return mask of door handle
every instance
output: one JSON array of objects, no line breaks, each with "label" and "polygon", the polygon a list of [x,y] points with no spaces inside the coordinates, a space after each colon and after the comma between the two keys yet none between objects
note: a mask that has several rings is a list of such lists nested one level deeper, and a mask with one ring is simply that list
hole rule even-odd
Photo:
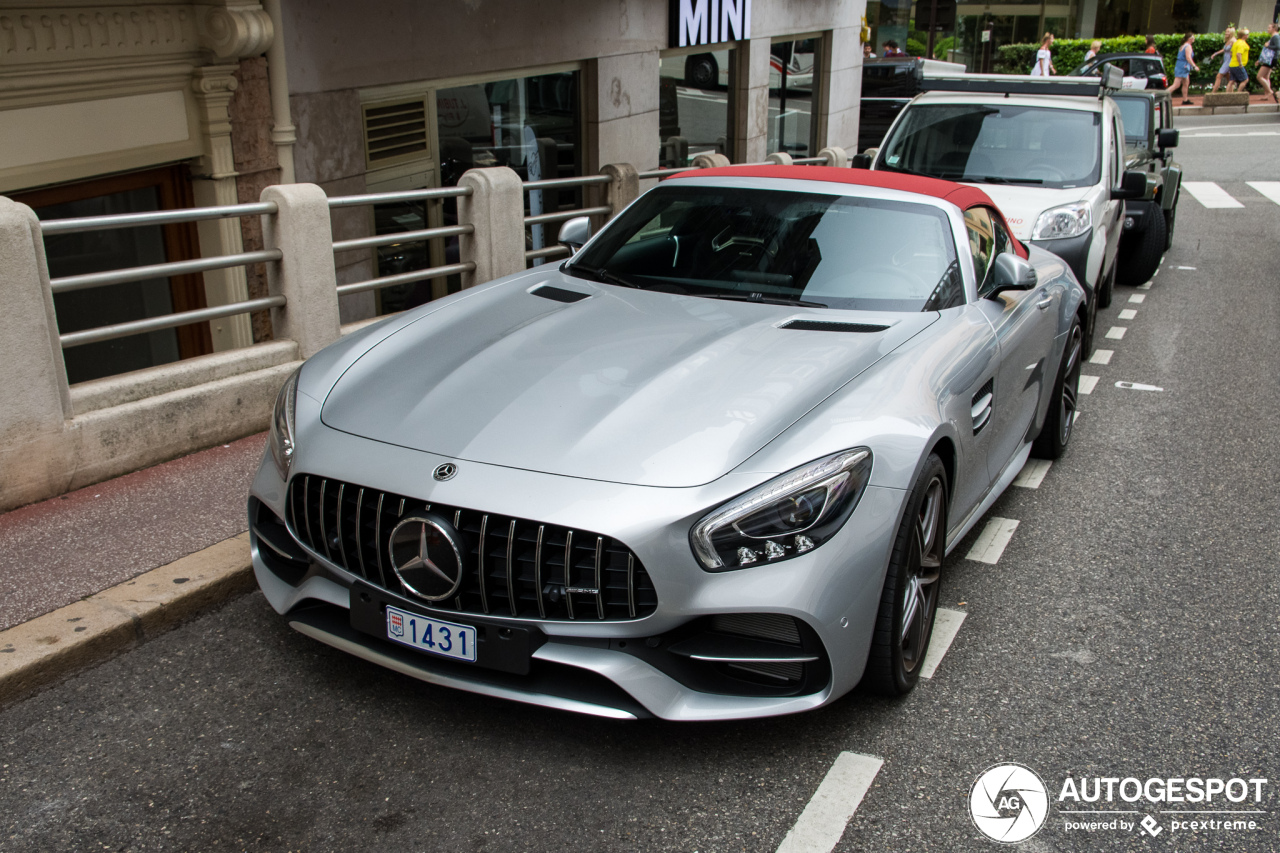
[{"label": "door handle", "polygon": [[1037,301],[1037,306],[1040,310],[1044,310],[1050,307],[1053,301],[1052,296],[1049,296],[1038,302]]}]

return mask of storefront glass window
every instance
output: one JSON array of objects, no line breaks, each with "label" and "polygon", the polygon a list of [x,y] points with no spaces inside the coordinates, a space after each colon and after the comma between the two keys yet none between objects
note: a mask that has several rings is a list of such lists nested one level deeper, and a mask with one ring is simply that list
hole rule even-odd
[{"label": "storefront glass window", "polygon": [[663,168],[687,166],[700,153],[720,153],[731,158],[731,109],[729,95],[735,50],[721,49],[712,52],[662,57],[660,66],[659,111],[661,150],[658,164]]},{"label": "storefront glass window", "polygon": [[803,40],[774,43],[771,48],[769,88],[769,117],[767,143],[767,152],[784,152],[796,157],[811,156],[812,125],[811,121],[817,39]]},{"label": "storefront glass window", "polygon": [[[435,90],[436,140],[438,186],[456,186],[461,175],[471,168],[502,166],[511,167],[525,182],[580,175],[582,166],[579,73],[572,71],[472,84]],[[393,244],[380,248],[377,261],[379,277],[459,262],[458,237]],[[374,209],[376,234],[407,232],[457,223],[457,200],[381,204]],[[403,310],[460,290],[461,278],[455,275],[384,288],[380,292],[380,314]],[[525,196],[527,214],[547,213],[581,206],[581,189],[531,191]],[[555,243],[554,226],[531,226],[526,233],[526,248],[542,248]]]}]

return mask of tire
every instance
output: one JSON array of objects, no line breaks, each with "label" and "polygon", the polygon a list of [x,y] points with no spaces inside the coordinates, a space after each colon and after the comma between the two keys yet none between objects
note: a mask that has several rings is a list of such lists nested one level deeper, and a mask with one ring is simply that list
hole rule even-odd
[{"label": "tire", "polygon": [[918,681],[933,628],[939,598],[947,525],[948,488],[945,468],[936,454],[930,454],[909,495],[890,558],[863,683],[870,690],[888,696],[902,696],[910,692]]},{"label": "tire", "polygon": [[1070,441],[1077,409],[1079,380],[1083,358],[1083,337],[1080,321],[1076,318],[1070,328],[1053,387],[1049,410],[1040,434],[1033,442],[1031,452],[1034,457],[1053,460],[1062,457]]},{"label": "tire", "polygon": [[1113,299],[1114,285],[1116,273],[1115,267],[1118,265],[1114,263],[1112,267],[1103,278],[1099,285],[1097,292],[1097,308],[1105,308],[1109,307]]},{"label": "tire", "polygon": [[1121,242],[1117,273],[1120,284],[1130,286],[1137,286],[1149,281],[1156,272],[1166,246],[1166,223],[1162,211],[1155,204],[1149,204],[1150,209],[1146,218],[1148,224],[1145,230],[1134,236],[1128,241]]},{"label": "tire", "polygon": [[714,57],[710,54],[700,54],[689,57],[686,63],[685,76],[687,85],[696,88],[707,89],[714,88],[719,82],[718,66]]}]

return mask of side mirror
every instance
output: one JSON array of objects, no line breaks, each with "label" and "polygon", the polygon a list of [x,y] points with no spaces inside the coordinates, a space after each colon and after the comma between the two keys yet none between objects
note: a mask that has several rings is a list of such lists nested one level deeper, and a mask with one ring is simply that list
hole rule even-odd
[{"label": "side mirror", "polygon": [[1112,188],[1109,197],[1113,200],[1142,199],[1146,194],[1147,188],[1146,173],[1141,171],[1127,171],[1123,174],[1120,188]]},{"label": "side mirror", "polygon": [[1170,128],[1163,128],[1158,130],[1157,139],[1157,147],[1162,150],[1170,148],[1177,147],[1179,139],[1179,133],[1178,129]]},{"label": "side mirror", "polygon": [[872,165],[872,157],[864,153],[862,154],[854,154],[850,159],[850,167],[858,169],[870,169]]},{"label": "side mirror", "polygon": [[589,217],[582,216],[567,220],[561,227],[558,237],[559,244],[568,248],[575,255],[589,239],[592,235],[591,223]]},{"label": "side mirror", "polygon": [[1032,290],[1038,285],[1038,277],[1034,267],[1026,260],[1014,254],[1002,253],[996,257],[993,270],[993,288],[987,295],[992,298],[1004,290]]}]

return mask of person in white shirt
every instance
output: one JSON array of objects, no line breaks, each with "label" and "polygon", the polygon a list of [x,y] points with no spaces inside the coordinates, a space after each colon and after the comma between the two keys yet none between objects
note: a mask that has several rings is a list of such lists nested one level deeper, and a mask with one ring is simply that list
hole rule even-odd
[{"label": "person in white shirt", "polygon": [[1094,40],[1091,44],[1089,49],[1084,56],[1084,61],[1086,62],[1096,56],[1100,50],[1102,45],[1101,40]]},{"label": "person in white shirt", "polygon": [[1031,76],[1049,76],[1057,72],[1051,61],[1051,49],[1054,39],[1053,33],[1046,33],[1036,54],[1036,62],[1031,72]]}]

